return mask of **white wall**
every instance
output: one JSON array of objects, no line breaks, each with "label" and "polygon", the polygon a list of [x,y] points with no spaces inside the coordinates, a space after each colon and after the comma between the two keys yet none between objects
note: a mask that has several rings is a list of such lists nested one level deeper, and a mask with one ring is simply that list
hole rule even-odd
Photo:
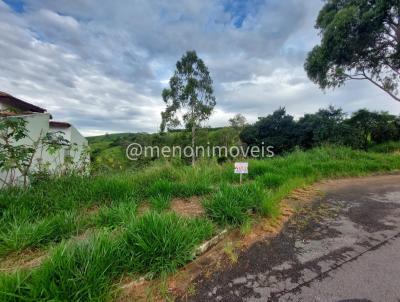
[{"label": "white wall", "polygon": [[[80,169],[82,164],[86,163],[87,165],[90,161],[90,157],[87,151],[88,146],[88,142],[86,138],[82,136],[78,130],[73,126],[67,127],[69,128],[63,127],[57,127],[51,126],[50,129],[51,132],[57,132],[62,135],[65,139],[69,141],[72,147],[64,147],[61,151],[63,159],[68,154],[72,159],[73,164],[76,169]],[[84,154],[84,158],[80,158],[83,156]]]},{"label": "white wall", "polygon": [[[25,138],[17,142],[16,145],[31,145],[43,138],[48,132],[62,131],[65,139],[76,145],[73,150],[70,151],[70,154],[73,158],[74,167],[78,168],[77,165],[79,162],[82,152],[85,152],[88,145],[87,140],[72,126],[68,128],[61,128],[49,127],[50,114],[46,113],[37,113],[29,115],[23,115],[19,116],[27,121],[26,127],[28,131],[28,137]],[[33,163],[31,168],[31,172],[38,171],[42,167],[46,167],[51,173],[58,174],[63,173],[64,161],[68,147],[66,146],[62,148],[54,153],[50,153],[45,146],[39,145],[33,159]],[[0,171],[0,178],[3,179],[7,178],[7,183],[10,179],[15,185],[19,185],[23,183],[23,177],[17,170],[7,174],[3,171]],[[89,157],[86,158],[87,164],[89,161]]]}]

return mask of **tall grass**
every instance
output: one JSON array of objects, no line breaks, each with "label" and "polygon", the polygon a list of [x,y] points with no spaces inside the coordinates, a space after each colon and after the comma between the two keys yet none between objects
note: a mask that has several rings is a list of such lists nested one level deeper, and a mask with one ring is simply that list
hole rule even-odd
[{"label": "tall grass", "polygon": [[32,223],[28,221],[16,221],[8,222],[8,226],[3,226],[0,232],[0,256],[3,256],[9,253],[23,250],[24,248],[31,247],[39,247],[51,242],[57,242],[73,234],[77,234],[86,227],[87,223],[86,221],[80,219],[76,212],[72,211],[73,212],[65,212],[57,214],[47,219]]},{"label": "tall grass", "polygon": [[247,220],[252,212],[260,212],[263,200],[265,196],[263,189],[258,184],[247,184],[240,186],[236,186],[224,184],[220,186],[219,190],[210,197],[205,200],[203,204],[207,214],[211,219],[221,225],[228,225],[226,224],[236,225],[240,224]]},{"label": "tall grass", "polygon": [[17,272],[10,275],[0,273],[0,301],[106,301],[113,295],[112,289],[113,282],[125,272],[150,274],[154,276],[164,273],[172,272],[193,258],[195,247],[213,234],[214,229],[211,223],[203,220],[182,218],[174,214],[167,214],[149,213],[132,222],[117,235],[106,231],[98,233],[86,240],[78,242],[63,243],[53,250],[49,258],[38,268],[29,272]]},{"label": "tall grass", "polygon": [[110,297],[110,288],[113,278],[117,277],[123,269],[123,263],[124,259],[123,254],[122,241],[111,241],[108,232],[95,236],[86,241],[66,244],[62,244],[53,251],[50,259],[44,262],[38,269],[28,272],[18,272],[11,275],[0,275],[0,301],[103,301]]},{"label": "tall grass", "polygon": [[[124,173],[109,175],[100,175],[88,178],[73,176],[53,180],[47,183],[41,183],[26,190],[14,188],[0,191],[0,255],[32,246],[39,246],[69,237],[89,227],[117,227],[134,218],[135,207],[144,200],[150,201],[154,208],[160,211],[169,208],[169,200],[174,197],[207,196],[206,209],[210,218],[219,224],[241,224],[252,210],[267,215],[275,215],[278,202],[299,185],[306,185],[323,178],[362,175],[378,171],[388,171],[400,168],[400,156],[395,153],[380,153],[357,151],[342,147],[322,147],[305,152],[297,151],[287,155],[265,160],[249,160],[249,174],[244,177],[245,182],[251,182],[256,189],[244,194],[240,190],[246,190],[246,185],[239,190],[231,187],[238,184],[238,177],[233,172],[232,163],[218,164],[214,161],[201,160],[194,168],[180,164],[176,165],[166,162],[156,164],[138,173]],[[102,209],[99,214],[87,210],[97,206]],[[93,220],[89,216],[96,216]]]},{"label": "tall grass", "polygon": [[156,275],[165,272],[172,272],[194,258],[194,248],[204,240],[211,237],[214,232],[214,227],[209,221],[202,219],[189,219],[180,217],[173,213],[161,214],[151,212],[141,217],[137,222],[129,226],[125,235],[125,240],[128,247],[131,251],[131,260],[132,266],[141,273],[151,272]]}]

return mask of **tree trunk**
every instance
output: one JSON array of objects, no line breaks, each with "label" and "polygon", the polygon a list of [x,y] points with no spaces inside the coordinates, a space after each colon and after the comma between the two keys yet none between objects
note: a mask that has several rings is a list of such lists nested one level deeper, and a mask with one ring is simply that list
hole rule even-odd
[{"label": "tree trunk", "polygon": [[192,166],[196,165],[195,164],[196,157],[195,156],[195,129],[196,131],[195,126],[193,123],[192,128]]}]

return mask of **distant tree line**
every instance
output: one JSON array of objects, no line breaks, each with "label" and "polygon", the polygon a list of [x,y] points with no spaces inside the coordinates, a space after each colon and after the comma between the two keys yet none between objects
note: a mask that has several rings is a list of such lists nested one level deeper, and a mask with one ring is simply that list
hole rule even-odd
[{"label": "distant tree line", "polygon": [[385,112],[373,112],[366,109],[361,109],[355,112],[349,117],[344,113],[342,109],[331,106],[325,109],[321,109],[317,112],[312,114],[306,114],[296,121],[293,116],[289,115],[284,108],[280,108],[269,115],[265,117],[261,117],[254,124],[245,126],[239,135],[242,142],[248,145],[258,145],[273,146],[276,153],[288,152],[297,147],[304,149],[308,149],[326,144],[333,144],[349,146],[354,148],[367,150],[371,145],[400,140],[400,116],[396,116]]}]

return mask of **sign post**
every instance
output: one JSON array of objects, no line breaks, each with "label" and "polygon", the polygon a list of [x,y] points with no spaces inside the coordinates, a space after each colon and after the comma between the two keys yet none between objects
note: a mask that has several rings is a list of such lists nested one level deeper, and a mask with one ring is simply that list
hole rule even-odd
[{"label": "sign post", "polygon": [[248,174],[248,163],[246,162],[235,162],[234,167],[234,173],[240,175],[240,185],[242,182],[242,175],[244,174]]}]

